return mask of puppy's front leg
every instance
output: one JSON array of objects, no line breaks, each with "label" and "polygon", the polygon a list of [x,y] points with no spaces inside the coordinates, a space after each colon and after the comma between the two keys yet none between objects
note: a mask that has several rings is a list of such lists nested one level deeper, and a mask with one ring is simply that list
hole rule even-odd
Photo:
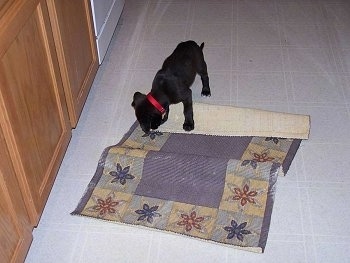
[{"label": "puppy's front leg", "polygon": [[165,123],[168,119],[168,117],[170,110],[168,106],[166,109],[166,112],[161,122],[161,124]]},{"label": "puppy's front leg", "polygon": [[183,101],[184,111],[183,111],[185,118],[184,124],[183,125],[183,129],[186,131],[190,131],[194,129],[193,111],[192,98],[192,94],[191,90],[189,90],[189,94],[186,99],[186,100]]},{"label": "puppy's front leg", "polygon": [[209,78],[207,73],[205,74],[206,73],[201,73],[201,77],[202,85],[203,85],[201,95],[204,96],[210,97],[211,95],[211,91],[209,85]]}]

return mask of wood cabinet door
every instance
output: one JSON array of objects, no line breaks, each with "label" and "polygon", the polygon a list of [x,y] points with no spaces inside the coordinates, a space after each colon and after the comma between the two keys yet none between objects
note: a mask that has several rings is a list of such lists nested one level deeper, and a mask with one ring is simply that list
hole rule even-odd
[{"label": "wood cabinet door", "polygon": [[23,200],[13,168],[12,164],[1,129],[0,130],[0,209],[0,256],[1,262],[23,262],[30,245],[32,238],[32,230]]},{"label": "wood cabinet door", "polygon": [[98,68],[98,63],[97,52],[92,19],[90,1],[88,0],[47,0],[55,41],[59,62],[69,113],[70,120],[72,127],[75,127],[79,118],[91,86]]},{"label": "wood cabinet door", "polygon": [[36,225],[41,214],[62,160],[70,138],[71,132],[62,83],[59,72],[58,63],[46,2],[37,0],[13,0],[13,4],[0,19],[0,122],[22,193],[27,210],[32,224]]}]

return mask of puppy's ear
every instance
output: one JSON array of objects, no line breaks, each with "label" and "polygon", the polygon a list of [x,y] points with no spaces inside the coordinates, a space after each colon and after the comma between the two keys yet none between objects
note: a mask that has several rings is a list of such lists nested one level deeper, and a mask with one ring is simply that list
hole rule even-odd
[{"label": "puppy's ear", "polygon": [[143,99],[147,96],[139,92],[135,92],[133,97],[133,101],[131,105],[133,107],[134,107],[142,101],[143,101]]}]

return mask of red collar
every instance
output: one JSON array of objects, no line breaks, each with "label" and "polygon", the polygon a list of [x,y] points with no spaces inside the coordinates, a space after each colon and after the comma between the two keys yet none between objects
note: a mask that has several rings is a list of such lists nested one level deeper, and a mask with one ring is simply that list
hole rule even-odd
[{"label": "red collar", "polygon": [[148,101],[162,114],[162,118],[165,115],[166,111],[162,105],[149,93],[148,92],[147,97]]}]

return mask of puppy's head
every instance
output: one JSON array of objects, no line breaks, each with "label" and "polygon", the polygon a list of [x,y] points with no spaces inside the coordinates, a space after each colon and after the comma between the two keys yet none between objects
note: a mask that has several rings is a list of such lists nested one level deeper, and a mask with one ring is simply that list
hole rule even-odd
[{"label": "puppy's head", "polygon": [[133,98],[132,107],[134,108],[136,117],[143,131],[147,134],[149,133],[151,129],[157,129],[163,122],[162,114],[147,100],[146,95],[143,94],[139,92],[135,92]]}]

